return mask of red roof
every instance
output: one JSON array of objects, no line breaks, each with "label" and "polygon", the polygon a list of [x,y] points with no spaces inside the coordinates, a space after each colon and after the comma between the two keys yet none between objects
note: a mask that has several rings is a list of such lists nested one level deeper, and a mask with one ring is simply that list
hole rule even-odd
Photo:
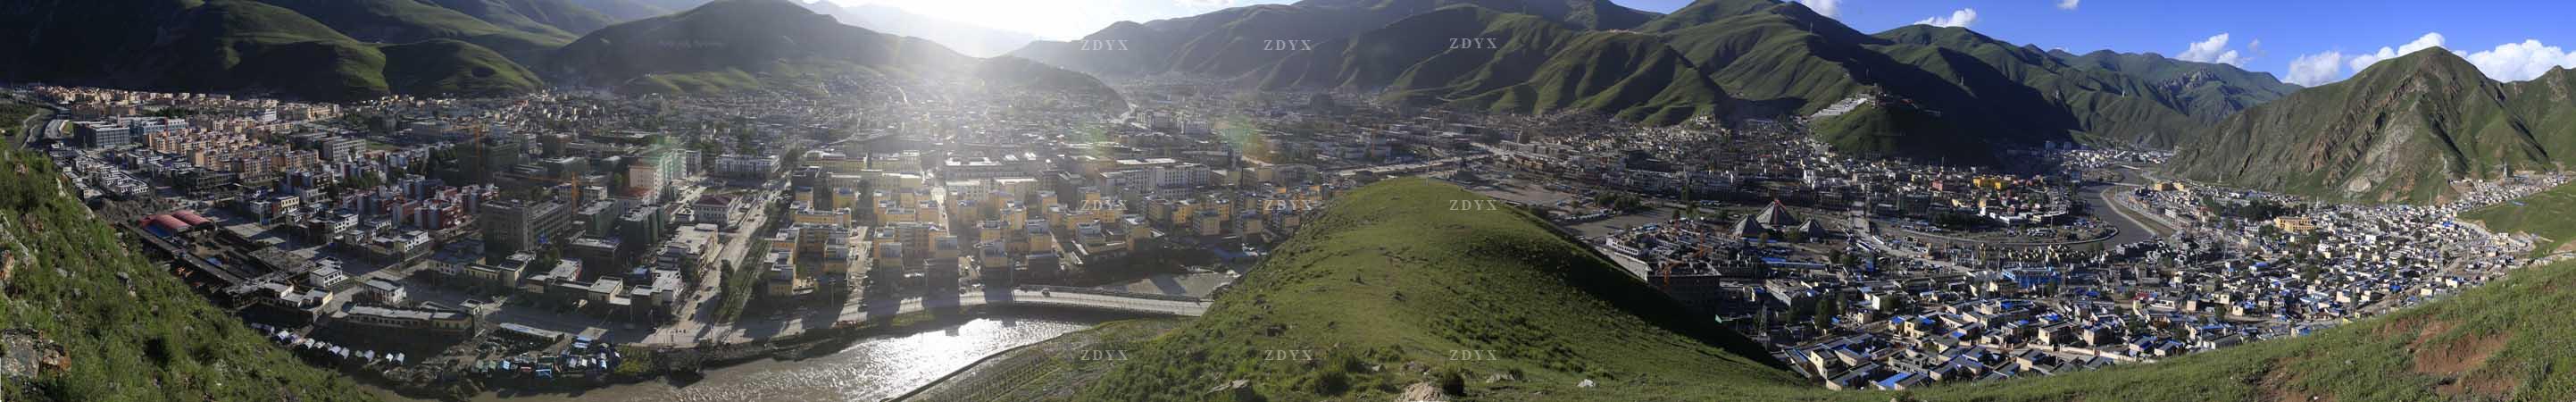
[{"label": "red roof", "polygon": [[192,226],[209,223],[210,220],[199,215],[192,211],[188,211],[182,210],[171,215],[176,218],[185,223]]},{"label": "red roof", "polygon": [[190,226],[179,219],[167,214],[161,215],[154,215],[145,219],[145,223],[151,225],[159,226],[174,233],[184,230]]}]

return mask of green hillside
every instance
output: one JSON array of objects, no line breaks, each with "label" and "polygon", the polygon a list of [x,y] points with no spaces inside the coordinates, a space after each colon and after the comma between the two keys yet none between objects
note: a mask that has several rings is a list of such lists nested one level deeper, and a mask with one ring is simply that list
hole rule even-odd
[{"label": "green hillside", "polygon": [[468,15],[495,25],[525,32],[550,34],[561,33],[560,37],[574,37],[619,22],[625,21],[578,4],[573,0],[433,0],[436,5]]},{"label": "green hillside", "polygon": [[1702,0],[1640,28],[1668,35],[1674,48],[1693,61],[1734,96],[1772,107],[1776,113],[1808,115],[1844,100],[1865,96],[1907,104],[1878,110],[1910,109],[1922,118],[1861,113],[1821,118],[1812,125],[1818,135],[1845,152],[1979,163],[1996,148],[2036,145],[2044,141],[2075,141],[2110,147],[2162,148],[2170,146],[2181,133],[2192,132],[2225,115],[2195,116],[2188,105],[2156,84],[2121,72],[2077,67],[2032,46],[2011,44],[1962,28],[1908,26],[1866,36],[1799,4],[1766,0]]},{"label": "green hillside", "polygon": [[[0,207],[12,212],[0,217],[0,244],[16,261],[0,288],[0,345],[28,342],[59,347],[67,368],[14,379],[0,372],[0,401],[351,401],[375,399],[338,374],[305,365],[243,325],[237,317],[215,308],[159,264],[129,249],[117,232],[91,214],[79,201],[63,195],[56,168],[40,153],[0,150],[0,167],[17,172],[0,179]],[[39,348],[0,351],[0,359],[39,358]]]},{"label": "green hillside", "polygon": [[[2264,401],[2565,400],[2576,397],[2576,377],[2555,374],[2557,366],[2576,363],[2576,353],[2560,346],[2576,340],[2576,316],[2555,313],[2558,306],[2576,302],[2576,262],[2524,269],[2503,279],[2434,302],[2297,338],[2267,341],[2142,364],[1999,382],[1937,385],[1909,392],[1831,391],[1774,366],[1758,346],[1703,319],[1686,316],[1644,284],[1522,211],[1454,211],[1450,201],[1487,199],[1434,180],[1398,179],[1365,187],[1333,202],[1309,226],[1219,297],[1206,315],[1166,332],[1125,323],[1030,347],[1034,350],[1130,350],[1123,362],[1080,361],[1068,353],[1012,356],[1018,363],[933,388],[926,401],[1009,394],[1021,399],[1123,401],[1204,400],[1493,400],[2028,401]],[[1495,359],[1453,360],[1453,350],[1492,350]],[[1449,392],[1439,386],[1452,372],[1467,380]],[[1031,389],[1081,389],[1073,395],[1020,392]]]},{"label": "green hillside", "polygon": [[[1413,383],[1437,383],[1429,373],[1465,370],[1471,395],[1495,400],[1650,400],[1688,397],[1762,401],[1803,391],[1806,386],[1749,340],[1684,310],[1603,258],[1551,231],[1541,219],[1519,210],[1447,211],[1453,200],[1487,199],[1451,186],[1418,179],[1400,179],[1363,188],[1337,201],[1216,301],[1207,315],[1135,349],[1132,364],[1119,366],[1080,394],[1084,400],[1194,400],[1219,382],[1248,380],[1255,400],[1389,400]],[[1450,361],[1452,350],[1491,350],[1495,360]],[[1487,385],[1483,377],[1509,373],[1520,379]],[[1589,378],[1604,385],[1578,391],[1575,384]]]},{"label": "green hillside", "polygon": [[2183,105],[2186,114],[2213,122],[2240,111],[2287,95],[2300,89],[2298,85],[2285,83],[2269,73],[2248,71],[2231,65],[2185,61],[2167,58],[2153,53],[2133,54],[2102,50],[2080,55],[2058,51],[2049,53],[2073,66],[2127,74],[2157,85],[2166,92],[2174,94]]},{"label": "green hillside", "polygon": [[2464,220],[2474,221],[2495,232],[2504,233],[2526,233],[2540,238],[2531,254],[2538,256],[2576,251],[2567,247],[2571,240],[2576,240],[2576,213],[2569,213],[2576,210],[2576,186],[2562,186],[2511,201],[2463,212],[2458,216]]},{"label": "green hillside", "polygon": [[1000,88],[1038,88],[1114,96],[1115,92],[1089,76],[1016,59],[993,62],[965,56],[926,40],[883,34],[844,24],[785,0],[725,0],[670,15],[617,24],[597,30],[551,55],[545,71],[578,84],[636,93],[731,94],[759,92],[822,94],[826,86],[865,77],[928,78],[983,80]]},{"label": "green hillside", "polygon": [[[1450,6],[1473,5],[1489,9],[1536,16],[1577,30],[1620,29],[1636,26],[1657,16],[1653,13],[1629,9],[1603,0],[1309,0],[1290,4],[1265,4],[1230,8],[1199,15],[1142,23],[1118,23],[1073,42],[1040,41],[1015,51],[1011,55],[1097,75],[1146,75],[1175,72],[1230,77],[1254,72],[1291,57],[1306,45],[1348,39],[1406,18]],[[1102,48],[1090,41],[1124,41],[1124,48]],[[1309,41],[1285,47],[1269,41]],[[1437,45],[1443,38],[1414,38]]]},{"label": "green hillside", "polygon": [[385,46],[378,48],[389,61],[383,73],[390,89],[396,93],[438,96],[500,96],[545,87],[534,73],[490,50],[460,41],[440,39],[416,43]]},{"label": "green hillside", "polygon": [[0,54],[21,56],[0,62],[0,69],[9,79],[73,84],[174,90],[267,93],[320,101],[362,100],[397,93],[440,94],[503,94],[535,90],[543,85],[524,69],[488,49],[464,43],[395,45],[362,42],[292,10],[252,1],[105,0],[101,1],[47,3],[47,13],[0,14],[0,23],[36,40],[0,45]]},{"label": "green hillside", "polygon": [[879,34],[843,24],[782,0],[738,0],[718,2],[675,14],[613,25],[595,32],[561,49],[548,64],[555,75],[579,78],[588,85],[652,91],[660,88],[638,88],[643,81],[686,80],[707,83],[707,88],[680,87],[686,92],[704,93],[783,89],[809,86],[845,75],[904,75],[928,71],[916,67],[968,68],[971,60],[924,41]]},{"label": "green hillside", "polygon": [[[2179,100],[2146,81],[2121,73],[2073,67],[2031,45],[2013,45],[1963,28],[1910,25],[1873,35],[1893,43],[1875,48],[1931,72],[1976,95],[1980,104],[2021,122],[2041,118],[2067,118],[2073,121],[2039,121],[2049,125],[2027,129],[2044,141],[2052,131],[2076,131],[2076,138],[2101,145],[2162,148],[2171,146],[2177,134],[2193,130],[2224,115],[2198,120],[2187,114]],[[1974,64],[1946,53],[1923,51],[1922,46],[1954,51],[1976,59]],[[2032,115],[2031,110],[2046,110],[2052,113]]]},{"label": "green hillside", "polygon": [[[1703,73],[1666,47],[1661,37],[1633,33],[1576,31],[1534,15],[1505,13],[1464,4],[1420,14],[1346,40],[1327,41],[1312,51],[1300,52],[1260,72],[1263,87],[1272,89],[1296,87],[1383,91],[1386,101],[1421,106],[1448,106],[1502,113],[1545,114],[1568,110],[1590,112],[1654,124],[1672,124],[1697,116],[1723,116],[1735,103]],[[1474,38],[1467,42],[1426,40],[1422,38]]]},{"label": "green hillside", "polygon": [[567,0],[579,6],[594,11],[611,18],[613,22],[624,22],[670,14],[675,10],[641,0]]},{"label": "green hillside", "polygon": [[[1548,113],[1566,108],[1590,109],[1648,122],[1672,122],[1692,113],[1750,116],[1808,116],[1842,101],[1867,98],[1890,104],[1850,115],[1818,116],[1816,135],[1847,153],[1973,164],[1992,162],[1996,150],[2058,141],[2110,147],[2161,149],[2247,106],[2279,96],[2279,84],[2239,83],[2243,71],[2167,63],[2097,63],[2083,67],[2032,46],[2008,43],[1961,28],[1909,26],[1874,35],[1863,34],[1798,4],[1773,0],[1704,0],[1633,26],[1654,36],[1585,36],[1617,26],[1581,23],[1585,1],[1503,0],[1311,0],[1294,4],[1239,7],[1185,18],[1114,25],[1076,42],[1039,42],[1014,54],[1075,70],[1111,75],[1190,74],[1244,78],[1266,89],[1323,88],[1385,92],[1386,99],[1405,104],[1462,106],[1491,111]],[[1633,70],[1645,68],[1697,73],[1718,87],[1711,89],[1655,69],[1626,75],[1599,74],[1586,59]],[[1269,39],[1309,40],[1286,52],[1270,48]],[[1474,42],[1463,48],[1434,39],[1494,39],[1500,46]],[[1661,53],[1637,47],[1660,45],[1683,59],[1665,62]],[[1709,101],[1693,108],[1651,99]],[[1592,47],[1570,48],[1579,36],[1599,39]],[[1448,12],[1439,7],[1488,9],[1485,13]],[[1675,87],[1658,96],[1645,87]]]},{"label": "green hillside", "polygon": [[2504,85],[2489,79],[2473,65],[2446,50],[2430,49],[2377,63],[2347,80],[2301,91],[2232,116],[2183,147],[2165,169],[2190,178],[2261,189],[2367,202],[2426,203],[2444,201],[2455,194],[2449,182],[2463,178],[2495,179],[2514,171],[2552,170],[2576,152],[2576,148],[2553,148],[2576,140],[2576,119],[2534,112],[2564,111],[2575,98],[2549,86],[2565,84],[2566,72],[2531,81]]},{"label": "green hillside", "polygon": [[285,8],[318,21],[351,37],[372,42],[407,43],[438,39],[453,39],[468,42],[497,51],[522,64],[534,64],[548,52],[574,39],[575,35],[542,24],[506,27],[434,4],[417,0],[257,0]]}]

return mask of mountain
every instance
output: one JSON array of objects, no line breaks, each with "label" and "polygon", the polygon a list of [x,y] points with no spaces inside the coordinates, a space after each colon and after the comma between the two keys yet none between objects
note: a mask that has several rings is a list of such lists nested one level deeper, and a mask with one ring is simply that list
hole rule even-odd
[{"label": "mountain", "polygon": [[2167,58],[2154,53],[2122,53],[2100,50],[2080,55],[2059,51],[2050,51],[2051,55],[2071,65],[2126,74],[2153,83],[2166,92],[2177,96],[2187,114],[2214,121],[2259,104],[2272,101],[2302,88],[2297,85],[2282,82],[2270,73],[2247,71],[2232,65],[2186,61]]},{"label": "mountain", "polygon": [[575,35],[547,25],[501,26],[437,4],[416,0],[257,0],[265,3],[281,7],[310,18],[352,38],[371,42],[406,43],[438,39],[453,39],[475,44],[500,53],[523,65],[534,64],[546,53],[574,39]]},{"label": "mountain", "polygon": [[0,24],[14,37],[30,39],[0,43],[0,75],[12,80],[195,91],[271,93],[322,101],[353,101],[395,94],[446,95],[494,95],[532,91],[544,84],[533,74],[491,50],[470,43],[427,40],[397,45],[358,41],[297,12],[258,2],[227,0],[201,2],[178,0],[41,0],[34,7],[0,9]]},{"label": "mountain", "polygon": [[1534,15],[1504,13],[1472,5],[1457,5],[1410,17],[1348,39],[1336,39],[1296,53],[1256,74],[1263,88],[1334,88],[1383,92],[1385,100],[1419,106],[1443,105],[1495,112],[1541,114],[1564,110],[1592,112],[1657,124],[1671,124],[1696,116],[1722,116],[1735,102],[1691,64],[1668,48],[1661,37],[1630,32],[1576,30]]},{"label": "mountain", "polygon": [[[1349,38],[1402,19],[1452,5],[1469,4],[1502,11],[1535,15],[1579,29],[1624,29],[1655,16],[1651,13],[1629,9],[1602,0],[1307,0],[1292,4],[1267,4],[1230,8],[1200,15],[1141,23],[1121,22],[1075,41],[1033,43],[1010,54],[1100,76],[1118,76],[1181,73],[1233,77],[1256,71],[1319,43]],[[1446,38],[1419,38],[1436,42]]]},{"label": "mountain", "polygon": [[[624,22],[670,14],[674,12],[672,8],[667,8],[645,0],[568,0],[569,2],[608,17],[614,22]],[[679,10],[684,10],[689,7],[684,7]]]},{"label": "mountain", "polygon": [[[993,61],[965,56],[926,40],[884,34],[843,24],[787,0],[722,0],[675,14],[613,25],[576,40],[552,55],[546,70],[575,84],[615,88],[625,92],[715,94],[763,91],[814,92],[820,87],[842,84],[855,77],[982,79],[987,84],[1013,88],[1041,88],[1110,95],[1115,93],[1089,76],[1016,60]],[[1010,77],[1000,77],[995,71],[1013,72]]]},{"label": "mountain", "polygon": [[2456,194],[2450,182],[2462,178],[2493,179],[2517,172],[2559,169],[2576,151],[2576,97],[2570,93],[2576,74],[2560,68],[2532,81],[2505,84],[2488,79],[2477,67],[2447,50],[2429,49],[2371,65],[2348,80],[2299,91],[2232,116],[2182,147],[2165,168],[2184,177],[2260,189],[2364,202],[2424,203],[2446,201]]},{"label": "mountain", "polygon": [[897,8],[875,4],[865,4],[853,7],[843,7],[830,0],[816,0],[800,4],[818,13],[831,16],[842,23],[889,34],[922,38],[938,43],[966,55],[977,57],[993,57],[1027,45],[1039,39],[1032,34],[994,29],[916,14]]},{"label": "mountain", "polygon": [[2557,312],[2576,299],[2576,261],[2519,269],[2502,279],[2427,303],[2294,338],[2267,340],[2146,363],[1998,381],[1960,382],[1905,391],[1833,391],[1780,367],[1761,347],[1701,316],[1686,314],[1656,291],[1545,221],[1516,209],[1454,211],[1446,200],[1487,200],[1451,185],[1420,179],[1395,179],[1364,187],[1332,201],[1290,240],[1218,296],[1205,315],[1164,331],[1161,323],[1116,323],[1028,348],[1062,350],[1059,342],[1080,342],[1126,352],[1124,362],[1056,358],[1015,360],[1038,367],[978,368],[951,382],[996,390],[1079,389],[1072,395],[1039,400],[1122,401],[1243,400],[1484,400],[2037,401],[2566,400],[2576,397],[2576,378],[2555,374],[2552,363],[2575,358],[2576,318]]},{"label": "mountain", "polygon": [[[1998,151],[2053,142],[2124,148],[2162,149],[2242,109],[2295,89],[2234,68],[2104,57],[2100,60],[2067,57],[1959,28],[1907,26],[1872,35],[1858,32],[1801,4],[1770,0],[1704,0],[1641,22],[1630,17],[1652,15],[1584,1],[1310,0],[1288,5],[1259,5],[1146,23],[1120,22],[1075,42],[1038,42],[1013,54],[1104,77],[1175,73],[1241,79],[1266,89],[1325,88],[1385,92],[1385,99],[1415,105],[1442,105],[1502,112],[1544,113],[1569,107],[1604,111],[1644,121],[1673,122],[1672,113],[1633,113],[1631,107],[1653,104],[1656,110],[1678,110],[1649,99],[1707,101],[1692,112],[1751,117],[1806,117],[1815,136],[1843,152],[1970,164],[1994,163]],[[1604,85],[1568,85],[1534,72],[1585,73],[1586,80],[1612,78],[1579,67],[1584,57],[1622,63],[1620,69],[1669,65],[1672,71],[1698,73],[1717,88],[1703,91],[1697,79],[1664,78],[1621,80],[1633,88],[1614,90]],[[1614,50],[1621,46],[1560,48],[1570,43],[1658,43],[1683,60],[1655,65],[1664,52],[1568,53],[1573,51]],[[1436,14],[1460,5],[1534,17],[1507,21]],[[1645,96],[1634,87],[1676,86],[1689,96]],[[1573,101],[1598,95],[1581,90],[1620,94],[1608,104]],[[1570,32],[1605,38],[1598,42],[1576,41]],[[1465,49],[1446,48],[1460,38],[1471,41]],[[1556,94],[1546,88],[1579,90]]]},{"label": "mountain", "polygon": [[625,21],[586,7],[571,0],[431,0],[437,5],[498,25],[529,32],[560,32],[570,35],[581,35],[617,22]]},{"label": "mountain", "polygon": [[1763,0],[1702,0],[1639,28],[1671,36],[1673,47],[1711,73],[1711,78],[1737,97],[1778,108],[1777,112],[1810,117],[1815,136],[1846,152],[1913,157],[1975,163],[1991,160],[1993,149],[2071,141],[2113,147],[2163,148],[2171,145],[2178,134],[2193,131],[2224,116],[2194,116],[2176,97],[2147,81],[2120,72],[2077,67],[2028,45],[2015,45],[1965,29],[1913,25],[1871,35],[1857,32],[1800,4]]}]

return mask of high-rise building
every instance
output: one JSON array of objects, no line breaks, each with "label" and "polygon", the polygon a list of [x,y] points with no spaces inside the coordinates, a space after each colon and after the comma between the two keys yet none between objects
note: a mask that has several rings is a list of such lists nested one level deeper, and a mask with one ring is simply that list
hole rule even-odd
[{"label": "high-rise building", "polygon": [[532,250],[571,229],[570,216],[565,205],[553,202],[530,202],[518,200],[485,202],[478,218],[481,226],[487,257],[500,258],[519,252]]}]

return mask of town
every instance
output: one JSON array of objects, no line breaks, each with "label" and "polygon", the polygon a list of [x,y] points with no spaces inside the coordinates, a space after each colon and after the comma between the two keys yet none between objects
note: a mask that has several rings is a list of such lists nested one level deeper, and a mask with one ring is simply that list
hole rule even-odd
[{"label": "town", "polygon": [[1833,153],[1793,120],[1644,127],[1578,114],[1527,116],[1380,107],[1349,93],[1233,92],[1211,82],[1171,79],[1132,82],[1121,101],[1048,93],[990,94],[934,82],[864,82],[836,88],[837,96],[639,97],[561,91],[495,99],[386,98],[355,104],[310,104],[225,96],[46,86],[21,88],[57,111],[23,146],[49,151],[97,212],[170,261],[175,272],[306,358],[413,383],[470,375],[513,384],[604,378],[641,352],[712,360],[762,353],[767,345],[927,312],[1006,304],[1189,317],[1342,192],[1393,176],[1424,176],[1456,183],[1501,201],[1449,200],[1453,210],[1523,209],[1561,225],[1677,301],[1770,345],[1778,358],[1827,388],[1905,389],[1940,382],[1981,381],[2151,361],[2264,339],[2296,336],[2478,285],[2520,265],[2533,241],[2453,222],[2452,214],[2566,183],[2559,175],[2474,184],[2469,196],[2440,207],[2342,205],[2155,177],[2167,153],[2103,150],[2050,142],[1996,166],[1973,167]]}]

